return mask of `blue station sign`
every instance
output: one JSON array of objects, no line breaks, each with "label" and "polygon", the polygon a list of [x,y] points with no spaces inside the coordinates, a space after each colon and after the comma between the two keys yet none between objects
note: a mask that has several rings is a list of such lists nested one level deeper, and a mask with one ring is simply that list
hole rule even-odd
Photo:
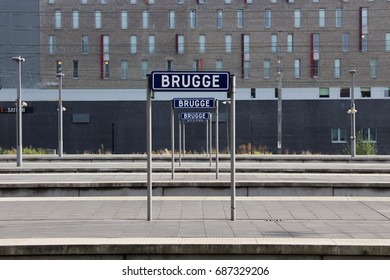
[{"label": "blue station sign", "polygon": [[210,119],[210,113],[208,112],[183,112],[180,114],[180,118],[182,121],[191,122],[204,122]]},{"label": "blue station sign", "polygon": [[215,103],[216,103],[214,98],[176,98],[172,100],[172,104],[174,109],[211,109],[215,108]]},{"label": "blue station sign", "polygon": [[230,91],[230,73],[217,71],[213,72],[198,72],[188,71],[182,72],[160,71],[155,71],[151,73],[152,79],[152,90],[155,91]]}]

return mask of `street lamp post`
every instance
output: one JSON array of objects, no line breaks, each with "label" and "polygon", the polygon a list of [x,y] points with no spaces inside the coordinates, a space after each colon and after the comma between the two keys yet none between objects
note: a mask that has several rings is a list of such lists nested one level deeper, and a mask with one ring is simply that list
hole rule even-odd
[{"label": "street lamp post", "polygon": [[17,129],[16,133],[17,159],[17,167],[21,167],[22,165],[22,109],[21,88],[21,63],[25,61],[25,59],[20,56],[18,57],[12,57],[12,60],[16,62],[18,66],[17,85],[17,97],[16,110],[17,108],[16,115]]},{"label": "street lamp post", "polygon": [[282,154],[282,102],[282,89],[283,81],[282,56],[281,47],[279,46],[277,47],[278,55],[278,89],[277,116],[277,122],[278,120],[277,127],[277,146],[278,154]]},{"label": "street lamp post", "polygon": [[63,77],[66,76],[62,73],[60,72],[56,74],[56,77],[59,78],[59,94],[58,113],[58,156],[61,157],[63,156],[63,112],[65,109],[62,104],[62,87]]},{"label": "street lamp post", "polygon": [[355,105],[354,86],[355,88],[355,78],[356,70],[353,69],[348,72],[351,74],[351,109],[348,110],[348,112],[351,116],[351,156],[352,158],[356,156],[356,115],[357,111]]}]

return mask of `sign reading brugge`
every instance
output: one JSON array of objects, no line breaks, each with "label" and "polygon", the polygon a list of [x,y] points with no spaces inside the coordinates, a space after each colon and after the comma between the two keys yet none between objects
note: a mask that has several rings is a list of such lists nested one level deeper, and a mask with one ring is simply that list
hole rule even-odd
[{"label": "sign reading brugge", "polygon": [[189,122],[203,122],[208,120],[210,115],[210,113],[208,112],[184,112],[180,114],[180,116],[181,120]]},{"label": "sign reading brugge", "polygon": [[152,90],[155,91],[221,91],[229,91],[230,87],[230,72],[218,72],[220,71],[212,72],[181,72],[159,71],[155,71],[151,73],[152,77]]},{"label": "sign reading brugge", "polygon": [[176,109],[195,109],[193,108],[200,109],[205,109],[203,108],[211,109],[215,108],[215,99],[213,98],[176,98],[174,99],[173,100],[173,108]]}]

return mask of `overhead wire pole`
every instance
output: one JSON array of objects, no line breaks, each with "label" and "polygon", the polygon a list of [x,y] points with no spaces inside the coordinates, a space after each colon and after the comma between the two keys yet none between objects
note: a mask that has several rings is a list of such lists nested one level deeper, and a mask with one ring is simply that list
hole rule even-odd
[{"label": "overhead wire pole", "polygon": [[146,108],[147,134],[147,221],[152,221],[152,105],[151,98],[152,100],[151,79],[151,75],[148,75],[147,78],[146,104]]},{"label": "overhead wire pole", "polygon": [[12,60],[16,62],[18,67],[17,66],[18,71],[17,78],[17,95],[16,110],[17,108],[16,117],[16,136],[17,144],[16,142],[17,150],[17,167],[21,167],[22,165],[22,107],[21,86],[21,64],[26,60],[20,56],[17,57],[12,57]]},{"label": "overhead wire pole", "polygon": [[235,107],[236,82],[236,77],[232,74],[230,80],[231,86],[231,90],[230,94],[231,102],[231,108],[230,112],[231,116],[231,133],[230,137],[231,163],[231,221],[235,221],[236,219],[236,180],[235,173],[236,143],[236,127],[235,120],[236,116]]}]

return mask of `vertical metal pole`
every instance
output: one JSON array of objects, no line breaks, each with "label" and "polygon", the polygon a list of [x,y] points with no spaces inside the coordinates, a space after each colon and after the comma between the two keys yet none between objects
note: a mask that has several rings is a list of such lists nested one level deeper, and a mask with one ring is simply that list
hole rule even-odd
[{"label": "vertical metal pole", "polygon": [[182,125],[183,133],[183,157],[185,156],[186,152],[186,123],[187,122],[183,121],[183,127]]},{"label": "vertical metal pole", "polygon": [[174,137],[175,135],[174,128],[175,124],[174,117],[174,110],[172,105],[171,112],[171,157],[172,155],[171,164],[171,178],[174,179],[175,175],[175,141]]},{"label": "vertical metal pole", "polygon": [[212,165],[212,113],[208,113],[210,114],[210,119],[209,117],[210,124],[209,129],[210,127],[209,138],[210,138],[209,142],[210,152],[209,150],[210,162],[210,168]]},{"label": "vertical metal pole", "polygon": [[112,152],[114,155],[115,151],[115,124],[116,123],[112,122],[111,138],[112,148]]},{"label": "vertical metal pole", "polygon": [[351,107],[350,111],[351,115],[351,156],[352,158],[356,156],[356,116],[355,97],[354,93],[355,81],[354,77],[356,73],[356,70],[350,70],[349,72],[351,75],[352,80],[351,81]]},{"label": "vertical metal pole", "polygon": [[57,75],[56,75],[59,79],[59,92],[58,111],[58,156],[61,157],[63,156],[63,114],[62,95],[63,80],[64,74],[62,73],[57,73]]},{"label": "vertical metal pole", "polygon": [[207,121],[206,124],[206,157],[210,156],[209,155],[209,121]]},{"label": "vertical metal pole", "polygon": [[278,112],[277,116],[278,122],[278,128],[277,126],[278,133],[277,146],[278,154],[282,154],[282,83],[283,75],[280,70],[279,72],[278,91]]},{"label": "vertical metal pole", "polygon": [[182,160],[182,120],[179,120],[179,166],[181,166]]},{"label": "vertical metal pole", "polygon": [[231,77],[231,120],[231,133],[230,137],[231,143],[231,194],[231,221],[235,221],[236,219],[236,187],[235,168],[236,146],[236,126],[235,121],[236,117],[235,106],[236,82],[236,78],[233,74]]},{"label": "vertical metal pole", "polygon": [[215,139],[216,137],[216,179],[219,179],[219,104],[217,99],[216,101],[216,124],[215,128],[216,132]]},{"label": "vertical metal pole", "polygon": [[146,107],[147,114],[146,118],[147,122],[147,221],[152,221],[152,104],[151,99],[152,95],[151,84],[151,76],[148,74],[147,78]]},{"label": "vertical metal pole", "polygon": [[17,121],[16,130],[16,136],[17,144],[16,142],[17,152],[17,167],[21,167],[22,165],[22,107],[21,86],[21,63],[25,61],[25,59],[19,56],[20,57],[14,57],[11,59],[17,63],[17,99],[16,110],[17,108],[16,117],[16,123]]},{"label": "vertical metal pole", "polygon": [[227,149],[227,153],[230,154],[230,142],[229,125],[229,117],[230,119],[228,109],[229,105],[228,107],[229,102],[227,100],[226,102],[225,112],[226,124],[226,133]]}]

